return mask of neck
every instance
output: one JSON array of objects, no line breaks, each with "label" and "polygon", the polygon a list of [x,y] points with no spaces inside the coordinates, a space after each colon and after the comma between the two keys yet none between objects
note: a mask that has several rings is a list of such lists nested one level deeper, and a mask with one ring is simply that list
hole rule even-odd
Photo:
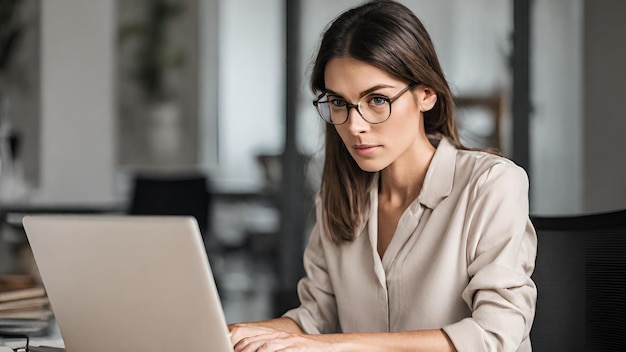
[{"label": "neck", "polygon": [[379,190],[379,201],[383,201],[395,206],[404,207],[411,203],[420,193],[425,177],[427,171],[435,151],[435,149],[426,138],[425,143],[421,142],[404,155],[386,168],[381,171]]}]

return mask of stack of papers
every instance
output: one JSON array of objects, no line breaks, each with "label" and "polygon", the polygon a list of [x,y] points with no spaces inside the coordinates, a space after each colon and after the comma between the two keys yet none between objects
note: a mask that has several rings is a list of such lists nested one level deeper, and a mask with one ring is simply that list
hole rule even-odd
[{"label": "stack of papers", "polygon": [[18,334],[37,335],[46,332],[52,320],[53,316],[45,290],[43,286],[34,286],[30,287],[4,290],[0,291],[0,334]]}]

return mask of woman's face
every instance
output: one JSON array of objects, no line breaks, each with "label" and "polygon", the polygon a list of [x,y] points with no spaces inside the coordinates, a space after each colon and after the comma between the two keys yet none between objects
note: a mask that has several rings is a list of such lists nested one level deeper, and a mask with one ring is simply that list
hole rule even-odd
[{"label": "woman's face", "polygon": [[[413,155],[420,152],[427,141],[422,124],[423,112],[433,108],[437,96],[429,89],[419,85],[401,95],[393,102],[389,119],[379,124],[371,124],[364,120],[356,109],[350,109],[348,121],[335,127],[344,144],[361,169],[371,172],[379,171],[394,163],[406,159],[408,163],[414,160]],[[361,107],[374,97],[393,98],[410,83],[398,80],[379,68],[350,57],[338,57],[330,60],[325,67],[325,83],[329,99],[337,99],[350,104],[356,104],[360,101]]]}]

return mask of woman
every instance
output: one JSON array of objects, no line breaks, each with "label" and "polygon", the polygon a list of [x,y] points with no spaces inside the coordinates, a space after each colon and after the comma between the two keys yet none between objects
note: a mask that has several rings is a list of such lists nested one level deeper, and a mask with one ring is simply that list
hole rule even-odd
[{"label": "woman", "polygon": [[317,200],[317,220],[304,255],[306,275],[297,285],[301,306],[288,312],[281,318],[261,322],[231,325],[231,339],[237,351],[531,351],[529,333],[534,316],[536,289],[531,277],[536,253],[536,236],[528,215],[528,182],[526,173],[508,159],[485,152],[468,150],[459,143],[454,117],[452,96],[428,34],[421,23],[409,9],[395,1],[373,1],[347,11],[338,17],[324,34],[312,73],[311,86],[317,97],[314,104],[326,123],[325,160],[320,194]]}]

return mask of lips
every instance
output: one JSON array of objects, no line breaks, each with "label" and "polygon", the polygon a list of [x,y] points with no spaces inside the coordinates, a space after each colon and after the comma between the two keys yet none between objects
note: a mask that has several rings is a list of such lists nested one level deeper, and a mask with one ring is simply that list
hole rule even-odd
[{"label": "lips", "polygon": [[380,146],[380,145],[361,144],[359,145],[353,146],[353,149],[357,154],[362,155],[368,155],[376,151]]}]

